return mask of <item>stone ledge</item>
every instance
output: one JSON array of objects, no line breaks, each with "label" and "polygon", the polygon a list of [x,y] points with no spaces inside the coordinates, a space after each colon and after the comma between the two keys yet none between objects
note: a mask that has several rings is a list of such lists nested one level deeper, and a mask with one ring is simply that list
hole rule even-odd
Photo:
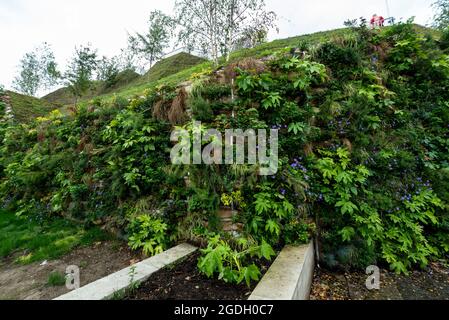
[{"label": "stone ledge", "polygon": [[91,283],[81,288],[68,293],[53,300],[107,300],[112,298],[115,293],[124,291],[130,287],[130,274],[133,268],[135,268],[133,281],[137,283],[141,283],[145,281],[154,273],[169,265],[174,263],[195,252],[197,248],[188,244],[181,244],[160,254],[145,260],[127,268]]},{"label": "stone ledge", "polygon": [[307,300],[309,299],[315,263],[315,255],[313,241],[309,245],[297,246],[288,246],[284,248],[280,254],[254,291],[248,300]]}]

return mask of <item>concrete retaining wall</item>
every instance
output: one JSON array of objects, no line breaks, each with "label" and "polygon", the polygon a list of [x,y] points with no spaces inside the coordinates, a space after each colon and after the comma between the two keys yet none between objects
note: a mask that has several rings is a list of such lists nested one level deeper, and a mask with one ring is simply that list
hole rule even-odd
[{"label": "concrete retaining wall", "polygon": [[131,272],[134,269],[132,282],[141,283],[147,280],[151,275],[167,266],[176,262],[186,257],[195,252],[197,248],[188,244],[182,244],[180,245],[148,259],[92,283],[59,297],[53,300],[107,300],[113,298],[115,293],[122,292],[130,287],[131,283]]},{"label": "concrete retaining wall", "polygon": [[313,278],[315,263],[315,252],[313,242],[308,245],[300,246],[288,246],[284,248],[271,267],[263,278],[248,300],[308,300],[309,298]]}]

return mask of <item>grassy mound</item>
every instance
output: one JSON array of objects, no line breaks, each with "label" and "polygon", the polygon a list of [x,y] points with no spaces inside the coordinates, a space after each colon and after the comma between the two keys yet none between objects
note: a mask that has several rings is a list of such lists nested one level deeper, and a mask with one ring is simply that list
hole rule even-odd
[{"label": "grassy mound", "polygon": [[[113,86],[106,86],[104,82],[98,81],[93,82],[92,86],[85,94],[81,99],[87,100],[100,95],[109,93],[111,92],[120,91],[120,89],[132,83],[136,80],[140,78],[139,74],[131,70],[126,70],[119,73],[116,77]],[[74,100],[74,97],[69,88],[61,88],[43,97],[42,100],[52,103],[61,107],[67,105],[73,104]]]},{"label": "grassy mound", "polygon": [[183,52],[162,60],[155,64],[140,80],[140,82],[154,82],[174,74],[178,73],[183,70],[190,68],[199,64],[205,61],[205,59]]},{"label": "grassy mound", "polygon": [[[32,217],[63,216],[125,230],[132,249],[142,249],[149,255],[162,251],[177,241],[189,240],[209,243],[199,263],[200,270],[210,277],[220,272],[227,282],[257,281],[260,273],[252,258],[267,259],[274,255],[273,248],[308,242],[312,236],[318,239],[320,261],[330,267],[364,268],[368,265],[385,263],[397,272],[403,273],[442,257],[449,252],[449,187],[448,103],[449,99],[449,53],[434,35],[409,23],[372,31],[366,25],[268,43],[253,49],[235,52],[230,61],[215,69],[207,61],[153,82],[130,86],[120,91],[114,99],[104,96],[81,106],[70,116],[55,115],[27,126],[0,126],[4,147],[0,149],[0,198],[10,209]],[[169,138],[174,126],[181,126],[190,133],[195,132],[192,120],[201,120],[205,128],[214,128],[222,134],[229,128],[279,130],[279,159],[276,172],[267,177],[260,175],[259,165],[195,165],[173,166],[169,155],[173,145]],[[238,212],[229,226],[224,225],[223,212],[232,205]],[[225,227],[238,229],[242,237],[237,240],[223,231]],[[193,80],[193,89],[188,93],[178,86],[187,79]]]},{"label": "grassy mound", "polygon": [[[119,94],[143,85],[147,86],[158,81],[204,62],[204,59],[185,53],[180,53],[160,61],[153,66],[145,75],[141,76],[134,71],[128,70],[119,73],[115,80],[114,85],[107,87],[105,85],[102,81],[95,81],[92,86],[92,88],[80,99],[85,101],[93,98],[99,96],[111,94]],[[73,104],[74,100],[73,95],[68,88],[62,88],[42,98],[43,100],[62,106]]]},{"label": "grassy mound", "polygon": [[7,95],[10,97],[11,107],[13,111],[14,116],[17,121],[23,123],[31,122],[34,118],[46,115],[53,110],[56,109],[56,105],[44,100],[24,95],[11,91],[7,91]]}]

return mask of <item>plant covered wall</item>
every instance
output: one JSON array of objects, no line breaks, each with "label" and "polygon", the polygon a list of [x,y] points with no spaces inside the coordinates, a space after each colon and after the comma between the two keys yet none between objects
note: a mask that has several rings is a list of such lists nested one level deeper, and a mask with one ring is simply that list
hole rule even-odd
[{"label": "plant covered wall", "polygon": [[[0,195],[2,204],[20,215],[43,221],[54,216],[63,216],[88,225],[99,224],[126,235],[133,249],[142,249],[149,255],[157,253],[179,240],[188,240],[206,245],[198,266],[208,276],[217,276],[230,282],[250,282],[259,278],[259,264],[275,255],[274,251],[286,244],[307,243],[313,236],[319,245],[321,260],[330,267],[365,267],[374,263],[385,263],[395,271],[405,273],[413,267],[426,265],[430,260],[445,255],[449,250],[449,217],[447,201],[449,193],[449,55],[444,41],[417,32],[410,22],[379,30],[369,30],[363,23],[350,28],[345,35],[320,44],[301,43],[293,55],[289,47],[264,60],[247,59],[225,66],[224,72],[192,75],[193,88],[158,87],[130,101],[117,97],[113,103],[96,100],[66,116],[56,112],[29,125],[9,125],[0,131],[3,142],[0,151]],[[170,163],[170,133],[175,125],[193,131],[193,120],[202,120],[203,129],[279,129],[279,170],[275,176],[258,176],[258,167],[249,165],[203,165],[175,166]],[[239,213],[232,216],[233,233],[223,232],[223,221],[217,213],[224,207],[230,207]]]}]

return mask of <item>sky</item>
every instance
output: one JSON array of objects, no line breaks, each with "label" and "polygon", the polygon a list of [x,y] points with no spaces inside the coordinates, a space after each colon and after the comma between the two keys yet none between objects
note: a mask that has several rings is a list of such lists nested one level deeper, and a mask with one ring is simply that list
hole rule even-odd
[{"label": "sky", "polygon": [[[151,10],[159,9],[168,14],[172,13],[175,0],[16,0],[0,0],[0,83],[9,89],[15,76],[18,72],[18,65],[22,56],[44,42],[51,44],[59,65],[64,68],[72,54],[76,45],[83,45],[90,43],[99,50],[99,55],[114,56],[127,45],[127,34],[135,31],[144,32]],[[374,13],[388,17],[387,2],[391,16],[405,19],[414,16],[417,23],[424,25],[429,23],[433,15],[431,5],[435,0],[288,0],[266,0],[268,9],[276,12],[279,17],[278,25],[279,33],[271,32],[269,38],[272,40],[343,27],[344,20],[362,17],[370,18]]]}]

